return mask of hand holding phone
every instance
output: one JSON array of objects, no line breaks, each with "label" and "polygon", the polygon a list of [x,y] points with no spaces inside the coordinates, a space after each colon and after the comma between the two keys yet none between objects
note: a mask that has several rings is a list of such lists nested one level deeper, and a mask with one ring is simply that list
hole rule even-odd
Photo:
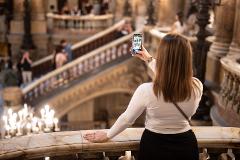
[{"label": "hand holding phone", "polygon": [[143,38],[142,34],[138,33],[139,34],[134,34],[132,40],[132,54],[134,55],[138,53],[140,51],[142,51]]}]

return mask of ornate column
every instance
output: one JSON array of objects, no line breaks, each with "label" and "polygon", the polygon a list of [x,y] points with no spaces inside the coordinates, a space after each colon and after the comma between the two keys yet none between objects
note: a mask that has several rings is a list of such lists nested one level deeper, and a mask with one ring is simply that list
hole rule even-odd
[{"label": "ornate column", "polygon": [[[234,19],[235,15],[236,0],[230,0],[232,1],[226,0],[221,0],[221,5],[217,6],[216,7],[215,13],[216,21],[216,25],[215,38],[212,45],[211,44],[210,50],[208,54],[207,64],[207,68],[206,79],[220,85],[221,73],[220,75],[221,68],[220,59],[228,53],[230,44],[232,40],[233,34]],[[226,13],[227,10],[227,15]]]},{"label": "ornate column", "polygon": [[32,19],[35,20],[45,20],[45,5],[44,5],[46,1],[40,0],[31,0],[31,6],[32,14],[31,12],[32,16]]},{"label": "ornate column", "polygon": [[24,0],[14,0],[13,3],[14,7],[13,5],[14,13],[14,20],[22,20],[23,19],[23,15],[24,9],[23,4]]},{"label": "ornate column", "polygon": [[45,8],[47,1],[43,0],[31,0],[31,31],[33,38],[34,44],[36,45],[36,49],[34,58],[38,59],[43,57],[47,55],[48,53],[48,38],[47,27],[46,12],[47,12]]},{"label": "ornate column", "polygon": [[158,17],[158,25],[161,26],[168,26],[172,25],[175,20],[176,13],[180,11],[183,11],[184,9],[185,4],[185,0],[158,0],[158,4],[156,6],[156,11],[158,11],[157,15]]},{"label": "ornate column", "polygon": [[11,47],[12,59],[13,63],[17,62],[20,56],[19,53],[21,44],[24,31],[23,14],[24,16],[24,0],[13,0],[13,18],[10,23],[10,28],[9,33],[7,37],[8,41],[11,45]]},{"label": "ornate column", "polygon": [[236,6],[235,21],[234,25],[233,38],[230,48],[230,53],[229,51],[228,56],[234,56],[236,55],[239,59],[240,55],[240,8],[239,10],[240,6],[240,0],[236,0]]}]

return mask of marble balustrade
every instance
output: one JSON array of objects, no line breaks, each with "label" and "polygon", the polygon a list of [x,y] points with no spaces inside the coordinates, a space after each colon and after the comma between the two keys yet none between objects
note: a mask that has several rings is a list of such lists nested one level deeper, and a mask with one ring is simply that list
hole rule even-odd
[{"label": "marble balustrade", "polygon": [[105,29],[113,25],[113,16],[112,14],[100,15],[83,15],[79,16],[69,15],[48,14],[47,17],[48,21],[49,31],[53,31],[64,30],[72,29],[89,31],[90,30],[100,30]]},{"label": "marble balustrade", "polygon": [[231,110],[237,114],[239,117],[240,115],[240,63],[235,60],[238,58],[234,57],[228,57],[228,56],[220,60],[223,68],[224,74],[222,82],[221,87],[219,98],[219,103],[220,103],[222,107],[223,105],[225,110]]},{"label": "marble balustrade", "polygon": [[[112,41],[116,39],[117,35],[117,31],[125,22],[125,20],[122,20],[114,25],[88,38],[73,45],[72,46],[73,55],[73,59],[75,59],[87,53]],[[34,62],[32,66],[33,77],[39,77],[44,74],[51,71],[53,68],[53,62],[52,64],[54,54],[52,54],[39,60]]]},{"label": "marble balustrade", "polygon": [[[128,128],[120,134],[109,141],[104,143],[89,143],[87,140],[83,139],[83,135],[88,132],[93,132],[84,130],[78,131],[59,132],[36,134],[8,139],[4,139],[0,140],[0,159],[42,159],[45,157],[49,157],[53,159],[103,159],[107,157],[111,160],[125,155],[125,159],[129,160],[137,157],[137,153],[139,146],[139,142],[144,128]],[[193,127],[193,131],[195,132],[198,142],[201,159],[218,159],[223,160],[227,158],[232,160],[240,158],[240,128],[224,127]]]}]

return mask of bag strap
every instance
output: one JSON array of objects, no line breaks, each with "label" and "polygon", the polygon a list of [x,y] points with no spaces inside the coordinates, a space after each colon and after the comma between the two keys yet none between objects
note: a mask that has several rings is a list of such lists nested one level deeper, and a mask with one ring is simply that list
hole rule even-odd
[{"label": "bag strap", "polygon": [[172,102],[178,110],[184,117],[189,123],[192,127],[192,124],[188,117],[184,112],[179,106],[179,105],[174,102]]}]

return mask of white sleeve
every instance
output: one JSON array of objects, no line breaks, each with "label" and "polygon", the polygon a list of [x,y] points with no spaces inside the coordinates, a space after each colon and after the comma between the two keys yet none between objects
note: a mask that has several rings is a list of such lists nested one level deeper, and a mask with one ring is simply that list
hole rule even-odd
[{"label": "white sleeve", "polygon": [[154,58],[152,61],[148,63],[148,67],[154,72],[155,75],[156,73],[156,60]]},{"label": "white sleeve", "polygon": [[131,99],[127,108],[125,112],[121,114],[121,115],[107,133],[107,137],[110,138],[112,138],[121,132],[134,123],[137,118],[142,114],[146,107],[145,102],[146,104],[146,98],[144,95],[145,91],[144,90],[144,85],[140,85],[136,90]]}]

